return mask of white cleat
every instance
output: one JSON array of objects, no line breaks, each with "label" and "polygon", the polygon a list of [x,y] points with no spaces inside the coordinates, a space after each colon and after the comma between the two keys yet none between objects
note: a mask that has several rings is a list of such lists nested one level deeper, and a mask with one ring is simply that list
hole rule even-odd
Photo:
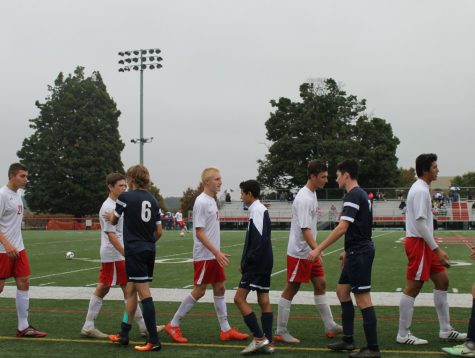
[{"label": "white cleat", "polygon": [[88,329],[82,328],[81,331],[81,336],[91,338],[107,338],[108,336],[109,335],[105,334],[96,328],[92,328]]},{"label": "white cleat", "polygon": [[290,343],[295,344],[300,343],[300,340],[299,339],[294,337],[288,332],[283,332],[285,333],[276,333],[275,337],[274,335],[274,340],[277,342]]},{"label": "white cleat", "polygon": [[456,342],[465,341],[467,338],[467,334],[465,333],[461,333],[457,331],[452,329],[451,331],[444,332],[440,331],[439,334],[439,336],[442,341],[449,341]]},{"label": "white cleat", "polygon": [[[165,325],[157,325],[156,327],[157,333],[159,333],[165,329]],[[146,331],[141,331],[140,334],[142,337],[148,337],[148,331],[144,330]]]},{"label": "white cleat", "polygon": [[401,337],[398,333],[396,340],[396,342],[400,344],[415,345],[423,345],[428,344],[428,341],[424,339],[419,339],[421,338],[415,337],[411,332],[407,332],[409,333],[404,337]]},{"label": "white cleat", "polygon": [[467,342],[464,344],[459,345],[452,347],[450,347],[442,348],[442,350],[450,355],[454,356],[475,357],[475,344],[472,342]]},{"label": "white cleat", "polygon": [[326,337],[329,338],[333,338],[337,336],[338,335],[343,333],[343,329],[341,325],[335,324],[330,330],[326,331]]},{"label": "white cleat", "polygon": [[268,339],[264,337],[265,338],[259,339],[254,338],[248,346],[244,349],[241,352],[242,355],[250,354],[259,350],[265,346],[269,344],[269,343]]},{"label": "white cleat", "polygon": [[268,343],[270,344],[266,345],[259,350],[259,352],[261,352],[265,354],[270,354],[274,353],[275,349],[275,347],[273,343]]}]

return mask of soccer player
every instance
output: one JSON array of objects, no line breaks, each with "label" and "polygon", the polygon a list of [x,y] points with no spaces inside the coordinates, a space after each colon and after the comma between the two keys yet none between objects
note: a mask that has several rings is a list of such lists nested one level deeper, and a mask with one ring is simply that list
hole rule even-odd
[{"label": "soccer player", "polygon": [[454,330],[450,323],[449,308],[447,298],[447,291],[449,284],[448,274],[446,268],[450,267],[448,254],[438,246],[434,238],[432,206],[429,188],[431,182],[437,179],[438,171],[437,154],[421,154],[416,159],[416,172],[418,179],[410,188],[407,199],[406,214],[406,237],[404,241],[405,249],[408,260],[405,288],[401,297],[399,307],[399,329],[396,339],[399,344],[419,345],[428,344],[427,340],[415,337],[410,331],[414,308],[415,299],[422,288],[425,281],[431,279],[434,285],[433,298],[439,322],[439,337],[444,340],[455,341],[464,341],[468,335]]},{"label": "soccer player", "polygon": [[134,165],[127,170],[126,178],[129,191],[120,194],[116,202],[115,211],[105,215],[112,224],[117,224],[120,217],[124,217],[123,232],[125,263],[128,282],[125,289],[126,303],[126,309],[121,326],[120,334],[108,336],[110,340],[128,346],[132,320],[137,310],[137,293],[142,301],[143,316],[148,333],[148,340],[144,346],[135,346],[135,350],[142,351],[157,351],[161,349],[156,326],[155,309],[149,285],[153,278],[156,248],[155,244],[162,234],[162,227],[160,219],[160,210],[158,202],[147,190],[150,184],[150,176],[147,168],[142,165]]},{"label": "soccer player", "polygon": [[[108,197],[102,205],[99,213],[99,217],[101,228],[101,245],[100,249],[101,265],[98,282],[94,293],[91,297],[85,322],[81,330],[81,335],[93,338],[107,338],[108,336],[95,327],[95,320],[99,314],[103,303],[103,299],[109,291],[111,286],[120,285],[125,294],[125,287],[127,282],[127,278],[125,266],[123,240],[123,216],[119,218],[117,225],[113,225],[104,219],[105,212],[112,212],[115,208],[117,199],[126,189],[126,184],[125,175],[118,173],[111,173],[106,176],[106,183],[109,193]],[[134,316],[134,319],[138,325],[141,333],[144,337],[148,334],[140,307],[141,306],[137,306],[137,310]]]},{"label": "soccer player", "polygon": [[24,245],[21,232],[21,226],[23,218],[23,203],[18,190],[26,187],[28,180],[28,172],[27,167],[20,163],[15,163],[10,165],[8,172],[8,183],[0,189],[0,293],[3,291],[6,279],[14,276],[17,288],[16,299],[16,307],[18,319],[18,323],[16,337],[28,337],[41,338],[48,335],[44,332],[39,331],[29,324],[28,318],[29,304],[29,283],[30,269],[29,262]]},{"label": "soccer player", "polygon": [[[471,314],[468,326],[467,340],[465,343],[452,347],[442,348],[443,351],[450,354],[454,356],[475,357],[475,282],[472,286],[472,305]],[[472,251],[470,258],[475,260],[475,251]],[[474,250],[474,247],[471,248]]]},{"label": "soccer player", "polygon": [[182,209],[179,209],[175,215],[175,219],[180,229],[180,235],[183,236],[184,236],[186,230],[185,227],[185,222],[184,224]]},{"label": "soccer player", "polygon": [[[255,180],[247,180],[240,184],[242,201],[248,206],[249,222],[245,238],[245,243],[241,260],[240,270],[242,274],[238,289],[235,294],[234,301],[241,313],[247,326],[252,333],[254,338],[248,346],[240,353],[247,354],[260,350],[271,354],[274,349],[272,345],[272,330],[273,314],[269,299],[269,294],[271,275],[273,264],[273,255],[271,239],[271,222],[267,209],[260,201],[260,184]],[[262,331],[259,325],[255,314],[246,299],[251,290],[256,290],[258,302],[262,313],[261,317]]]},{"label": "soccer player", "polygon": [[287,328],[292,300],[299,290],[301,283],[307,283],[311,281],[314,288],[314,301],[324,324],[327,337],[331,338],[342,331],[342,327],[335,323],[326,296],[326,281],[321,260],[316,260],[312,263],[307,260],[307,256],[311,250],[317,247],[316,237],[317,233],[317,219],[318,203],[316,193],[316,189],[322,189],[328,181],[328,170],[325,164],[316,160],[311,160],[307,167],[307,184],[300,189],[292,204],[292,216],[287,253],[287,282],[278,304],[278,315],[275,341],[290,343],[300,343],[299,339],[292,336]]},{"label": "soccer player", "polygon": [[323,250],[338,240],[341,236],[345,235],[344,250],[340,257],[343,266],[336,290],[342,309],[343,335],[341,342],[328,345],[331,350],[338,351],[351,351],[356,349],[353,336],[354,324],[354,308],[350,292],[354,294],[356,303],[362,314],[364,331],[367,343],[366,347],[357,352],[350,353],[350,357],[381,357],[377,337],[377,325],[376,314],[372,302],[370,293],[371,285],[371,272],[375,251],[372,239],[372,209],[367,193],[358,186],[358,163],[353,160],[345,160],[337,165],[337,182],[340,189],[346,189],[346,194],[343,199],[343,207],[339,222],[337,226],[322,243],[309,253],[308,259],[312,261],[320,256]]},{"label": "soccer player", "polygon": [[205,294],[208,284],[212,285],[214,296],[214,305],[221,330],[219,337],[221,341],[240,340],[248,339],[249,335],[241,333],[230,327],[227,316],[227,311],[225,299],[225,277],[224,267],[229,264],[229,255],[220,251],[220,233],[219,214],[215,198],[221,187],[222,183],[220,171],[215,167],[209,167],[203,170],[201,178],[204,189],[202,193],[196,198],[193,209],[193,230],[194,246],[193,250],[194,268],[194,287],[190,294],[182,302],[171,321],[167,324],[165,330],[175,342],[182,343],[188,342],[188,339],[184,337],[180,329],[180,322],[198,301]]}]

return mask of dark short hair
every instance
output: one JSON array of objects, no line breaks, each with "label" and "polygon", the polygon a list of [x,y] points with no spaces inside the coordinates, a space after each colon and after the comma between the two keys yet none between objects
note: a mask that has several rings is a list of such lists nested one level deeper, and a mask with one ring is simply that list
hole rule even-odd
[{"label": "dark short hair", "polygon": [[433,153],[430,153],[426,154],[420,154],[416,159],[416,173],[419,178],[426,172],[430,171],[431,166],[433,162],[437,161],[437,155]]},{"label": "dark short hair", "polygon": [[125,180],[125,175],[124,175],[120,173],[111,173],[106,176],[106,185],[110,185],[114,186],[117,182],[121,180]]},{"label": "dark short hair", "polygon": [[9,179],[18,174],[18,172],[22,170],[24,171],[28,171],[27,167],[24,165],[20,163],[14,163],[10,165],[8,172],[8,177]]},{"label": "dark short hair", "polygon": [[310,179],[311,175],[318,175],[319,173],[328,171],[328,167],[327,166],[324,162],[316,160],[312,160],[308,163],[307,170],[307,178]]},{"label": "dark short hair", "polygon": [[350,175],[351,179],[355,179],[354,180],[358,179],[358,164],[356,160],[350,159],[348,160],[344,160],[337,165],[336,169],[342,173],[342,174],[347,173]]},{"label": "dark short hair", "polygon": [[251,193],[254,198],[258,199],[260,196],[260,184],[255,180],[250,180],[244,181],[240,183],[240,188],[245,194],[250,193]]},{"label": "dark short hair", "polygon": [[142,164],[138,164],[131,167],[127,170],[126,177],[131,178],[139,189],[148,189],[148,188],[150,184],[150,177],[148,169],[143,165]]}]

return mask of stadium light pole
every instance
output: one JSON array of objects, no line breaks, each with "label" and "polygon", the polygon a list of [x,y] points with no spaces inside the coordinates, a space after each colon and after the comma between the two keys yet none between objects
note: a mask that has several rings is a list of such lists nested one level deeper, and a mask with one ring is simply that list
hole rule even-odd
[{"label": "stadium light pole", "polygon": [[139,50],[121,51],[117,54],[122,58],[118,62],[121,66],[118,71],[121,72],[140,71],[140,137],[138,138],[131,139],[132,144],[139,143],[140,149],[140,164],[143,164],[143,147],[145,143],[150,143],[153,139],[153,137],[148,138],[144,138],[143,131],[143,71],[146,69],[158,69],[162,68],[161,62],[163,58],[157,55],[161,52],[159,49],[141,49]]}]

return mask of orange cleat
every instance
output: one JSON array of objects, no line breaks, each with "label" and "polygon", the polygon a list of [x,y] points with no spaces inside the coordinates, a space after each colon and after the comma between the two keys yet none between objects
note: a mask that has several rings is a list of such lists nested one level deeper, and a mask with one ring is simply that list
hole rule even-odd
[{"label": "orange cleat", "polygon": [[231,341],[236,340],[240,341],[245,340],[249,338],[249,334],[244,334],[239,332],[237,329],[231,328],[231,329],[225,332],[221,331],[220,334],[219,339],[222,341]]},{"label": "orange cleat", "polygon": [[161,350],[161,344],[153,344],[149,342],[142,346],[135,346],[134,349],[138,351],[157,351]]},{"label": "orange cleat", "polygon": [[184,343],[188,342],[188,339],[184,337],[183,336],[181,330],[179,326],[173,327],[175,326],[171,326],[171,323],[168,323],[165,328],[166,333],[176,342],[179,343]]}]

